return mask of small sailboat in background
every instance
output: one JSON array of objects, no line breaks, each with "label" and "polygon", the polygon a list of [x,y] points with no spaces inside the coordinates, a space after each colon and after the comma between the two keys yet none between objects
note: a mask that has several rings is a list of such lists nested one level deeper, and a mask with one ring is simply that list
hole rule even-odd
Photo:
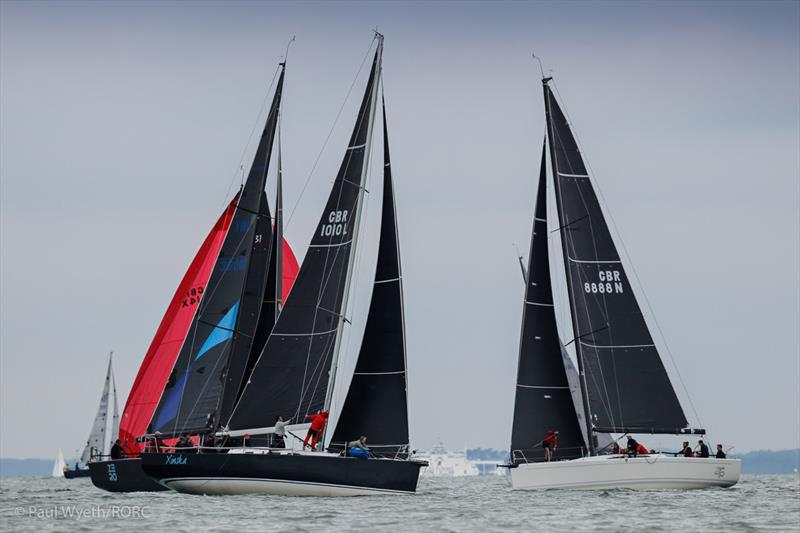
[{"label": "small sailboat in background", "polygon": [[109,355],[107,371],[99,405],[87,442],[79,459],[73,468],[66,468],[63,472],[64,477],[70,479],[80,477],[86,477],[90,476],[89,464],[101,460],[107,456],[114,441],[118,438],[119,426],[118,401],[112,366],[113,351]]},{"label": "small sailboat in background", "polygon": [[57,478],[65,478],[64,472],[66,468],[66,464],[63,453],[60,447],[53,465],[52,473],[52,477]]},{"label": "small sailboat in background", "polygon": [[[741,463],[738,459],[689,457],[656,453],[626,455],[612,452],[599,438],[606,441],[609,434],[649,434],[704,435],[706,430],[690,428],[642,313],[613,240],[573,133],[549,85],[551,78],[543,78],[547,134],[543,148],[534,219],[526,281],[509,466],[513,489],[569,488],[574,489],[685,489],[735,485],[740,477]],[[546,158],[548,145],[559,224],[553,231],[560,236],[573,335],[578,366],[578,395],[559,333],[553,295],[553,279],[549,261],[546,198]],[[542,440],[549,431],[558,431],[558,445],[554,459],[548,462]]]}]

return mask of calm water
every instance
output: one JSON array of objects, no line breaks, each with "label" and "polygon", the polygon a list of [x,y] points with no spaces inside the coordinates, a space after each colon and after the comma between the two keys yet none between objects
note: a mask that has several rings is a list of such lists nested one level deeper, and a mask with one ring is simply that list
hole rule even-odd
[{"label": "calm water", "polygon": [[630,491],[581,492],[574,491],[512,492],[507,479],[491,477],[421,479],[417,496],[381,496],[350,498],[305,498],[274,496],[207,497],[165,493],[116,495],[96,490],[88,479],[76,480],[5,478],[0,481],[0,531],[49,531],[59,530],[106,531],[109,527],[144,531],[196,531],[204,529],[301,532],[306,531],[470,531],[592,530],[737,531],[765,530],[800,531],[800,479],[796,476],[745,476],[734,488],[693,491],[634,492]]}]

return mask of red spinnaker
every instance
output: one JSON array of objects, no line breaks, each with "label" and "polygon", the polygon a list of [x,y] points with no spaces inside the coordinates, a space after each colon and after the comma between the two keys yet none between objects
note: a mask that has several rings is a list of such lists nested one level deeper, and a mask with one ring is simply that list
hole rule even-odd
[{"label": "red spinnaker", "polygon": [[284,237],[282,252],[283,252],[282,263],[282,296],[284,303],[289,294],[299,271],[299,266],[296,258],[287,240]]},{"label": "red spinnaker", "polygon": [[174,295],[158,328],[139,370],[128,397],[120,422],[119,437],[125,452],[129,455],[138,455],[143,445],[136,442],[136,437],[145,433],[182,345],[209,278],[234,214],[236,203],[235,198],[223,213],[206,238],[190,265]]}]

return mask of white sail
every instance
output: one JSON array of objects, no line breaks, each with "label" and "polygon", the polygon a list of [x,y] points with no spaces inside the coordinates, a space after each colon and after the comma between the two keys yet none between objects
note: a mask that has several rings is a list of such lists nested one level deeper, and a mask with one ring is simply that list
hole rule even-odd
[{"label": "white sail", "polygon": [[53,465],[52,473],[52,477],[56,478],[60,477],[64,477],[64,470],[66,467],[66,465],[62,450],[59,447],[58,453]]},{"label": "white sail", "polygon": [[113,444],[119,437],[119,426],[120,422],[119,411],[119,404],[114,374],[112,369],[111,376],[111,382],[113,394],[113,410],[112,427],[109,441],[108,442],[108,446],[107,453],[110,453],[110,449]]},{"label": "white sail", "polygon": [[111,357],[109,357],[109,362],[103,390],[98,408],[87,443],[81,455],[80,462],[86,465],[94,455],[100,455],[105,454],[109,401],[109,392],[111,380]]}]

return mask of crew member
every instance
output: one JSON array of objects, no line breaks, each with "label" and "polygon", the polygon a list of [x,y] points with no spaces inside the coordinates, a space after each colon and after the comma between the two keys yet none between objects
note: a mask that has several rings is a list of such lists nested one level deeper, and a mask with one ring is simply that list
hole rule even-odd
[{"label": "crew member", "polygon": [[682,449],[682,453],[684,457],[690,457],[688,458],[694,457],[694,454],[692,450],[689,446],[689,442],[684,440]]},{"label": "crew member", "polygon": [[726,453],[725,453],[721,444],[717,444],[716,449],[716,453],[715,457],[719,459],[725,459],[726,457]]},{"label": "crew member", "polygon": [[639,448],[640,444],[632,436],[628,435],[627,438],[627,452],[629,456],[636,457],[639,453]]},{"label": "crew member", "polygon": [[315,451],[317,442],[325,427],[329,414],[327,411],[320,411],[315,414],[308,415],[304,418],[311,420],[311,424],[304,441],[304,450],[308,443],[311,439],[311,449]]},{"label": "crew member", "polygon": [[112,460],[121,459],[125,457],[125,455],[119,439],[116,439],[110,451],[110,455]]},{"label": "crew member", "polygon": [[704,444],[703,440],[699,440],[698,442],[699,450],[697,456],[697,457],[704,458],[709,458],[710,455],[708,445]]},{"label": "crew member", "polygon": [[549,430],[545,436],[542,441],[542,447],[544,451],[546,461],[550,461],[557,447],[558,439],[558,431]]},{"label": "crew member", "polygon": [[285,444],[286,426],[291,420],[291,419],[285,421],[281,415],[277,415],[275,423],[275,428],[272,447],[277,448],[285,448]]},{"label": "crew member", "polygon": [[358,440],[347,442],[347,448],[348,456],[353,457],[367,459],[370,457],[370,450],[366,444],[367,440],[367,436],[361,435]]}]

